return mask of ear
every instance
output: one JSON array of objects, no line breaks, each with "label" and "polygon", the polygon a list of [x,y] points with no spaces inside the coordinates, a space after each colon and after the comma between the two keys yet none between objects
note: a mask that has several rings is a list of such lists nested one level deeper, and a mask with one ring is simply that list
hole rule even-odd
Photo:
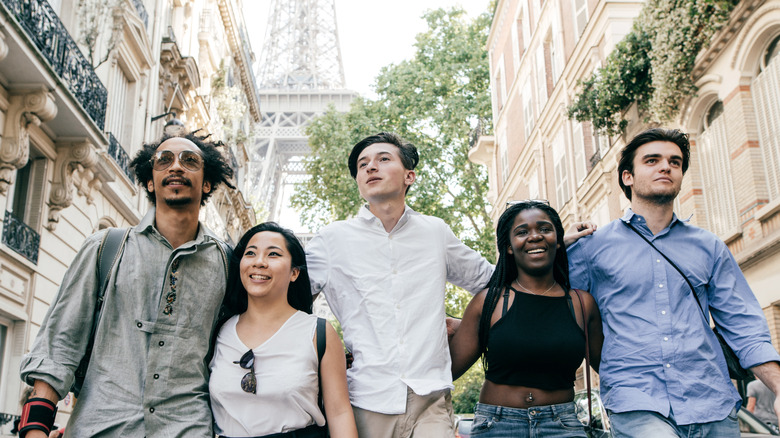
[{"label": "ear", "polygon": [[203,193],[209,193],[211,190],[211,183],[208,181],[204,181],[203,186]]},{"label": "ear", "polygon": [[633,174],[628,170],[624,170],[621,175],[621,179],[624,185],[628,187],[633,185]]},{"label": "ear", "polygon": [[508,254],[513,255],[513,251],[511,245],[508,245],[507,252]]},{"label": "ear", "polygon": [[300,272],[299,268],[295,267],[293,268],[292,269],[292,273],[290,281],[293,282],[295,282],[298,277],[300,273]]},{"label": "ear", "polygon": [[147,182],[147,191],[151,193],[154,193],[154,182],[153,178],[150,178]]},{"label": "ear", "polygon": [[416,178],[416,173],[412,170],[407,170],[406,173],[405,177],[405,181],[404,181],[406,186],[410,186],[415,182]]}]

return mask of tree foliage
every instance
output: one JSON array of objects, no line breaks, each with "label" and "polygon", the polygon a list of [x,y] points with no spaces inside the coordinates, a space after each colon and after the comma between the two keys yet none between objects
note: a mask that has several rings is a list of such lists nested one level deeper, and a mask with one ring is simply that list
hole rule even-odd
[{"label": "tree foliage", "polygon": [[351,147],[361,139],[381,131],[394,131],[417,146],[421,157],[417,172],[417,180],[407,196],[407,203],[418,212],[443,218],[464,242],[491,258],[494,252],[492,224],[489,215],[489,204],[486,198],[487,180],[484,168],[468,161],[469,135],[481,121],[483,130],[490,129],[491,107],[487,53],[484,47],[492,17],[488,12],[470,21],[461,8],[431,10],[424,15],[429,30],[417,35],[415,58],[382,68],[375,84],[377,99],[356,98],[348,112],[340,113],[332,108],[309,125],[307,131],[312,152],[305,162],[311,178],[297,187],[291,203],[301,212],[303,222],[313,228],[354,215],[362,203],[355,183],[349,174],[346,162]]},{"label": "tree foliage", "polygon": [[627,124],[622,114],[633,102],[637,102],[640,111],[648,122],[667,123],[679,113],[681,100],[697,92],[692,74],[697,55],[709,42],[714,33],[728,20],[729,14],[739,0],[649,0],[644,6],[631,31],[607,58],[605,65],[590,77],[581,82],[581,90],[568,110],[569,117],[582,121],[591,121],[595,128],[609,135],[620,134]]}]

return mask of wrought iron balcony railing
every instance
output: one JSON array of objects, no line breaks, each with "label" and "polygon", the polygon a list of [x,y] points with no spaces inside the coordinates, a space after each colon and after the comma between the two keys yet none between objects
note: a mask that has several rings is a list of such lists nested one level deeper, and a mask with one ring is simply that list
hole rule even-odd
[{"label": "wrought iron balcony railing", "polygon": [[2,426],[6,424],[14,421],[20,418],[20,415],[11,414],[7,413],[0,413],[0,426]]},{"label": "wrought iron balcony railing", "polygon": [[87,60],[52,8],[47,0],[0,0],[0,4],[4,5],[50,65],[59,76],[89,116],[102,131],[104,127],[106,106],[107,102],[107,90],[95,73],[93,67]]},{"label": "wrought iron balcony railing", "polygon": [[135,183],[134,173],[132,171],[129,166],[130,160],[129,156],[125,150],[110,131],[108,134],[109,141],[108,148],[108,153],[125,174],[129,178],[131,182]]},{"label": "wrought iron balcony railing", "polygon": [[4,217],[2,241],[7,246],[33,263],[37,265],[40,240],[39,234],[7,210]]},{"label": "wrought iron balcony railing", "polygon": [[148,29],[148,14],[142,0],[131,0],[134,5],[138,15],[140,19],[144,22],[144,26]]}]

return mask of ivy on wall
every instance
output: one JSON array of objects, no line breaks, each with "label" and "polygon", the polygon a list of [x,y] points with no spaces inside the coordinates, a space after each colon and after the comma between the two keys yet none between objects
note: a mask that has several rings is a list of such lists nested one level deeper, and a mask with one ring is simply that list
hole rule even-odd
[{"label": "ivy on wall", "polygon": [[695,94],[696,90],[692,74],[696,56],[709,42],[712,37],[727,21],[738,0],[648,0],[628,35],[619,43],[606,59],[605,64],[590,77],[580,81],[581,90],[568,110],[568,116],[581,122],[590,121],[596,130],[611,136],[622,133],[628,123],[623,117],[623,112],[635,101],[646,122],[666,123],[672,120],[679,112],[680,104],[685,97]]}]

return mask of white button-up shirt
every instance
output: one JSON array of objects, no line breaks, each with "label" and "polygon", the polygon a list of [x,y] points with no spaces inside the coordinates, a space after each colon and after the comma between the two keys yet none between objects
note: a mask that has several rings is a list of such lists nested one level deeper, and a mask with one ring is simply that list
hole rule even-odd
[{"label": "white button-up shirt", "polygon": [[486,287],[494,267],[478,253],[460,242],[441,219],[420,214],[407,207],[392,232],[386,232],[380,220],[364,205],[356,218],[336,222],[322,229],[307,245],[307,262],[313,293],[324,293],[331,309],[342,325],[345,344],[354,356],[354,363],[347,373],[351,403],[360,408],[386,414],[405,413],[407,386],[420,396],[434,391],[453,388],[445,322],[445,286],[448,281],[474,294]]}]

